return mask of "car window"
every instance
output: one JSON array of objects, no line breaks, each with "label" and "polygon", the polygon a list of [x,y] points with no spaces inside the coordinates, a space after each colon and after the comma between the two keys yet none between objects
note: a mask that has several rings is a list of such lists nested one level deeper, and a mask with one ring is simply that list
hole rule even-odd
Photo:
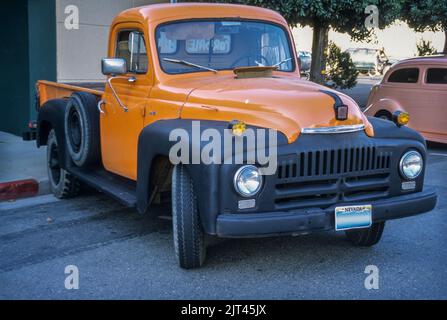
[{"label": "car window", "polygon": [[292,72],[295,67],[289,37],[286,31],[280,26],[269,22],[219,19],[209,19],[205,20],[196,20],[167,23],[157,27],[156,32],[157,49],[161,66],[166,73],[174,74],[204,71],[174,62],[171,60],[182,61],[218,70],[231,70],[238,67],[257,66],[277,66],[280,71]]},{"label": "car window", "polygon": [[416,83],[418,82],[419,74],[419,69],[417,68],[403,68],[405,69],[400,69],[395,71],[389,76],[388,81],[388,82],[399,83]]},{"label": "car window", "polygon": [[148,69],[148,58],[143,33],[139,31],[135,30],[123,30],[118,33],[117,43],[116,50],[116,58],[121,58],[126,60],[127,67],[127,71],[133,73],[145,74]]},{"label": "car window", "polygon": [[426,83],[431,84],[447,84],[447,68],[431,68],[427,70],[426,81]]}]

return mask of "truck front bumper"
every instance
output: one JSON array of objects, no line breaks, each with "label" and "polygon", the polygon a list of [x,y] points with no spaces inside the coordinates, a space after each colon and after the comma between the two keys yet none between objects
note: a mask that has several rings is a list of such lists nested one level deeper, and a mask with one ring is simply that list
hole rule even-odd
[{"label": "truck front bumper", "polygon": [[244,214],[224,214],[218,215],[216,224],[217,234],[220,237],[256,237],[280,235],[286,235],[303,234],[316,231],[320,231],[335,230],[335,207],[338,206],[364,204],[372,204],[372,218],[373,222],[377,222],[405,217],[423,213],[431,210],[436,206],[437,197],[435,189],[430,187],[425,187],[423,191],[399,196],[372,201],[368,202],[339,204],[324,209],[312,208],[279,212],[248,213]]}]

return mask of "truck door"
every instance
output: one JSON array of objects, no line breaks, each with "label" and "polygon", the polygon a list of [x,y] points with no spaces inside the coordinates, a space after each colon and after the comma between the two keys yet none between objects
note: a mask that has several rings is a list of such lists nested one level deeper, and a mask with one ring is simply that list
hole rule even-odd
[{"label": "truck door", "polygon": [[100,121],[101,131],[101,138],[102,160],[104,166],[107,170],[122,176],[135,180],[137,175],[137,151],[138,137],[143,127],[145,114],[145,110],[153,83],[147,45],[142,26],[136,23],[123,23],[115,26],[111,34],[109,48],[109,57],[126,59],[127,65],[127,74],[112,79],[111,85],[120,101],[116,99],[109,84],[106,85]]}]

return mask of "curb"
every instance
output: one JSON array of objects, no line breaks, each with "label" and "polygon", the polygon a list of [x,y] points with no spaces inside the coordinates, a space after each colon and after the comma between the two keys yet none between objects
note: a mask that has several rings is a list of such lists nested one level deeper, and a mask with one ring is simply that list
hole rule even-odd
[{"label": "curb", "polygon": [[46,179],[38,181],[39,185],[38,195],[43,195],[52,194],[52,192],[50,188],[50,184],[48,179]]},{"label": "curb", "polygon": [[50,188],[48,179],[37,182],[35,179],[24,179],[26,180],[21,180],[5,182],[0,182],[0,201],[9,201],[24,198],[34,197],[38,195],[44,195],[50,193]]}]

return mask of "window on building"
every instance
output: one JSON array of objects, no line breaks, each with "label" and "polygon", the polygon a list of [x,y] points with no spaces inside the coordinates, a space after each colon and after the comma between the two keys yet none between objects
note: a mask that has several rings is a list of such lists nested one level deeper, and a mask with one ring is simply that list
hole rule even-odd
[{"label": "window on building", "polygon": [[426,83],[431,84],[447,84],[447,68],[431,68],[427,70],[427,72]]},{"label": "window on building", "polygon": [[416,83],[418,82],[419,74],[419,69],[417,68],[403,68],[405,69],[400,69],[395,71],[389,76],[388,81],[388,82],[399,83]]},{"label": "window on building", "polygon": [[117,41],[116,56],[117,58],[121,58],[126,60],[128,72],[142,74],[146,73],[148,69],[148,58],[143,33],[135,30],[126,30],[119,32]]}]

